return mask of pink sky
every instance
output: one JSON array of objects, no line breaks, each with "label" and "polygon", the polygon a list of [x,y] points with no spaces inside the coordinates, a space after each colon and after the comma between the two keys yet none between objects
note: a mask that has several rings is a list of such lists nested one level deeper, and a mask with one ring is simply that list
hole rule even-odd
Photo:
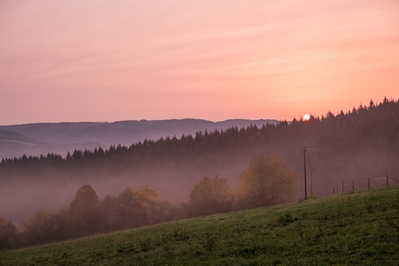
[{"label": "pink sky", "polygon": [[399,0],[328,0],[276,1],[254,0],[239,1],[211,0],[194,1],[180,0],[156,1],[107,1],[101,0],[70,1],[50,0],[24,1],[0,0],[0,125],[41,122],[82,121],[107,121],[149,119],[198,118],[216,121],[234,118],[291,120],[307,113],[320,116],[330,110],[334,113],[374,101],[379,103],[385,97],[399,99]]}]

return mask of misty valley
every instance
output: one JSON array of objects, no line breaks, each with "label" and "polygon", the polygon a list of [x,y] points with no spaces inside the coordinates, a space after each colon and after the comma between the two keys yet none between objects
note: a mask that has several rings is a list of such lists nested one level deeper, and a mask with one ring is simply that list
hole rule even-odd
[{"label": "misty valley", "polygon": [[[141,127],[141,140],[129,140],[128,123],[113,124],[113,128],[101,131],[107,125],[101,124],[72,125],[79,128],[80,135],[63,125],[63,129],[55,127],[60,125],[45,125],[47,129],[40,129],[36,124],[0,127],[0,147],[4,151],[13,147],[20,149],[54,144],[67,149],[63,155],[50,149],[47,153],[15,155],[2,158],[0,165],[0,225],[10,233],[2,249],[41,244],[95,234],[133,228],[187,218],[298,201],[306,194],[321,197],[352,189],[360,189],[396,184],[399,180],[399,101],[385,99],[381,102],[364,105],[334,114],[329,111],[321,117],[310,116],[310,120],[296,119],[289,121],[259,120],[242,122],[238,120],[222,125],[195,127],[192,120],[182,121],[175,120],[169,125],[166,120],[152,128],[145,139],[145,130]],[[266,194],[255,194],[252,186],[261,184]],[[69,148],[73,141],[77,143],[88,143],[93,146]],[[304,181],[304,165],[308,169],[306,187]],[[51,141],[45,143],[38,137],[46,135]],[[90,140],[83,138],[84,134],[98,136]],[[121,136],[118,142],[112,142],[111,136]],[[57,132],[63,132],[62,138],[56,139]],[[51,140],[49,127],[53,128]]]}]

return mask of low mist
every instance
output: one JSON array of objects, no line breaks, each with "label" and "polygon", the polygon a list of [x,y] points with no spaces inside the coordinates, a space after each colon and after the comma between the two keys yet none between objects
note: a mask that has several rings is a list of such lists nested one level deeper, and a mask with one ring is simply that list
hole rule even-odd
[{"label": "low mist", "polygon": [[128,186],[134,189],[149,186],[156,188],[162,193],[163,198],[178,206],[179,204],[188,200],[190,191],[196,183],[204,177],[218,175],[227,179],[233,189],[236,185],[240,172],[246,168],[250,162],[251,158],[240,160],[232,158],[221,160],[222,155],[214,155],[204,159],[198,159],[194,162],[168,163],[164,163],[160,165],[156,165],[143,169],[137,171],[133,169],[118,176],[111,176],[104,178],[91,174],[82,178],[66,177],[43,181],[39,176],[31,176],[28,178],[11,180],[5,179],[0,179],[0,204],[1,216],[19,224],[27,220],[38,209],[54,210],[58,209],[62,206],[68,206],[73,199],[78,188],[86,184],[90,184],[96,191],[100,199],[105,197],[106,195],[117,196]]}]

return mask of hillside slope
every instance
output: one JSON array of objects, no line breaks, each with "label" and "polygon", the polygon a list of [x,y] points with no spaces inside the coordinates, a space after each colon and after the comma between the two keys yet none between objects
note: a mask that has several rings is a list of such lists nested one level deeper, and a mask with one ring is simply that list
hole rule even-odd
[{"label": "hillside slope", "polygon": [[1,130],[0,128],[0,143],[3,142],[11,142],[23,144],[28,145],[34,145],[38,143],[37,141],[32,138],[18,132],[7,130]]},{"label": "hillside slope", "polygon": [[41,143],[30,137],[15,131],[7,130],[0,130],[0,159],[9,157],[18,156],[22,156],[23,152],[29,150],[31,151],[36,150],[40,147]]},{"label": "hillside slope", "polygon": [[297,203],[210,216],[168,223],[48,245],[0,253],[1,265],[397,265],[399,258],[399,186],[388,188],[353,192],[335,195],[327,198],[313,198]]}]

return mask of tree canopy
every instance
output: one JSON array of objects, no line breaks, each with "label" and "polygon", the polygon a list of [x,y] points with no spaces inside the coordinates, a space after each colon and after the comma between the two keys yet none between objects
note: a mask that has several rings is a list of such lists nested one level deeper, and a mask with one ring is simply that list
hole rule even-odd
[{"label": "tree canopy", "polygon": [[97,208],[99,203],[99,199],[97,195],[95,190],[90,185],[86,184],[79,188],[76,193],[75,198],[70,204],[70,215],[73,222],[73,229],[78,231],[84,234],[89,234],[95,231],[96,229],[98,218]]},{"label": "tree canopy", "polygon": [[197,216],[206,215],[225,212],[231,210],[232,193],[226,179],[217,176],[211,177],[205,177],[196,184],[192,189],[190,193],[188,206],[185,207],[189,210],[189,216]]},{"label": "tree canopy", "polygon": [[240,176],[238,186],[236,193],[236,200],[238,208],[242,209],[267,206],[290,201],[298,192],[299,177],[297,173],[293,172],[279,155],[273,155],[267,158],[263,157],[257,158],[252,161],[249,166]]},{"label": "tree canopy", "polygon": [[10,221],[0,216],[0,250],[3,250],[18,247],[20,243],[19,242],[19,236],[17,231],[17,227]]}]

